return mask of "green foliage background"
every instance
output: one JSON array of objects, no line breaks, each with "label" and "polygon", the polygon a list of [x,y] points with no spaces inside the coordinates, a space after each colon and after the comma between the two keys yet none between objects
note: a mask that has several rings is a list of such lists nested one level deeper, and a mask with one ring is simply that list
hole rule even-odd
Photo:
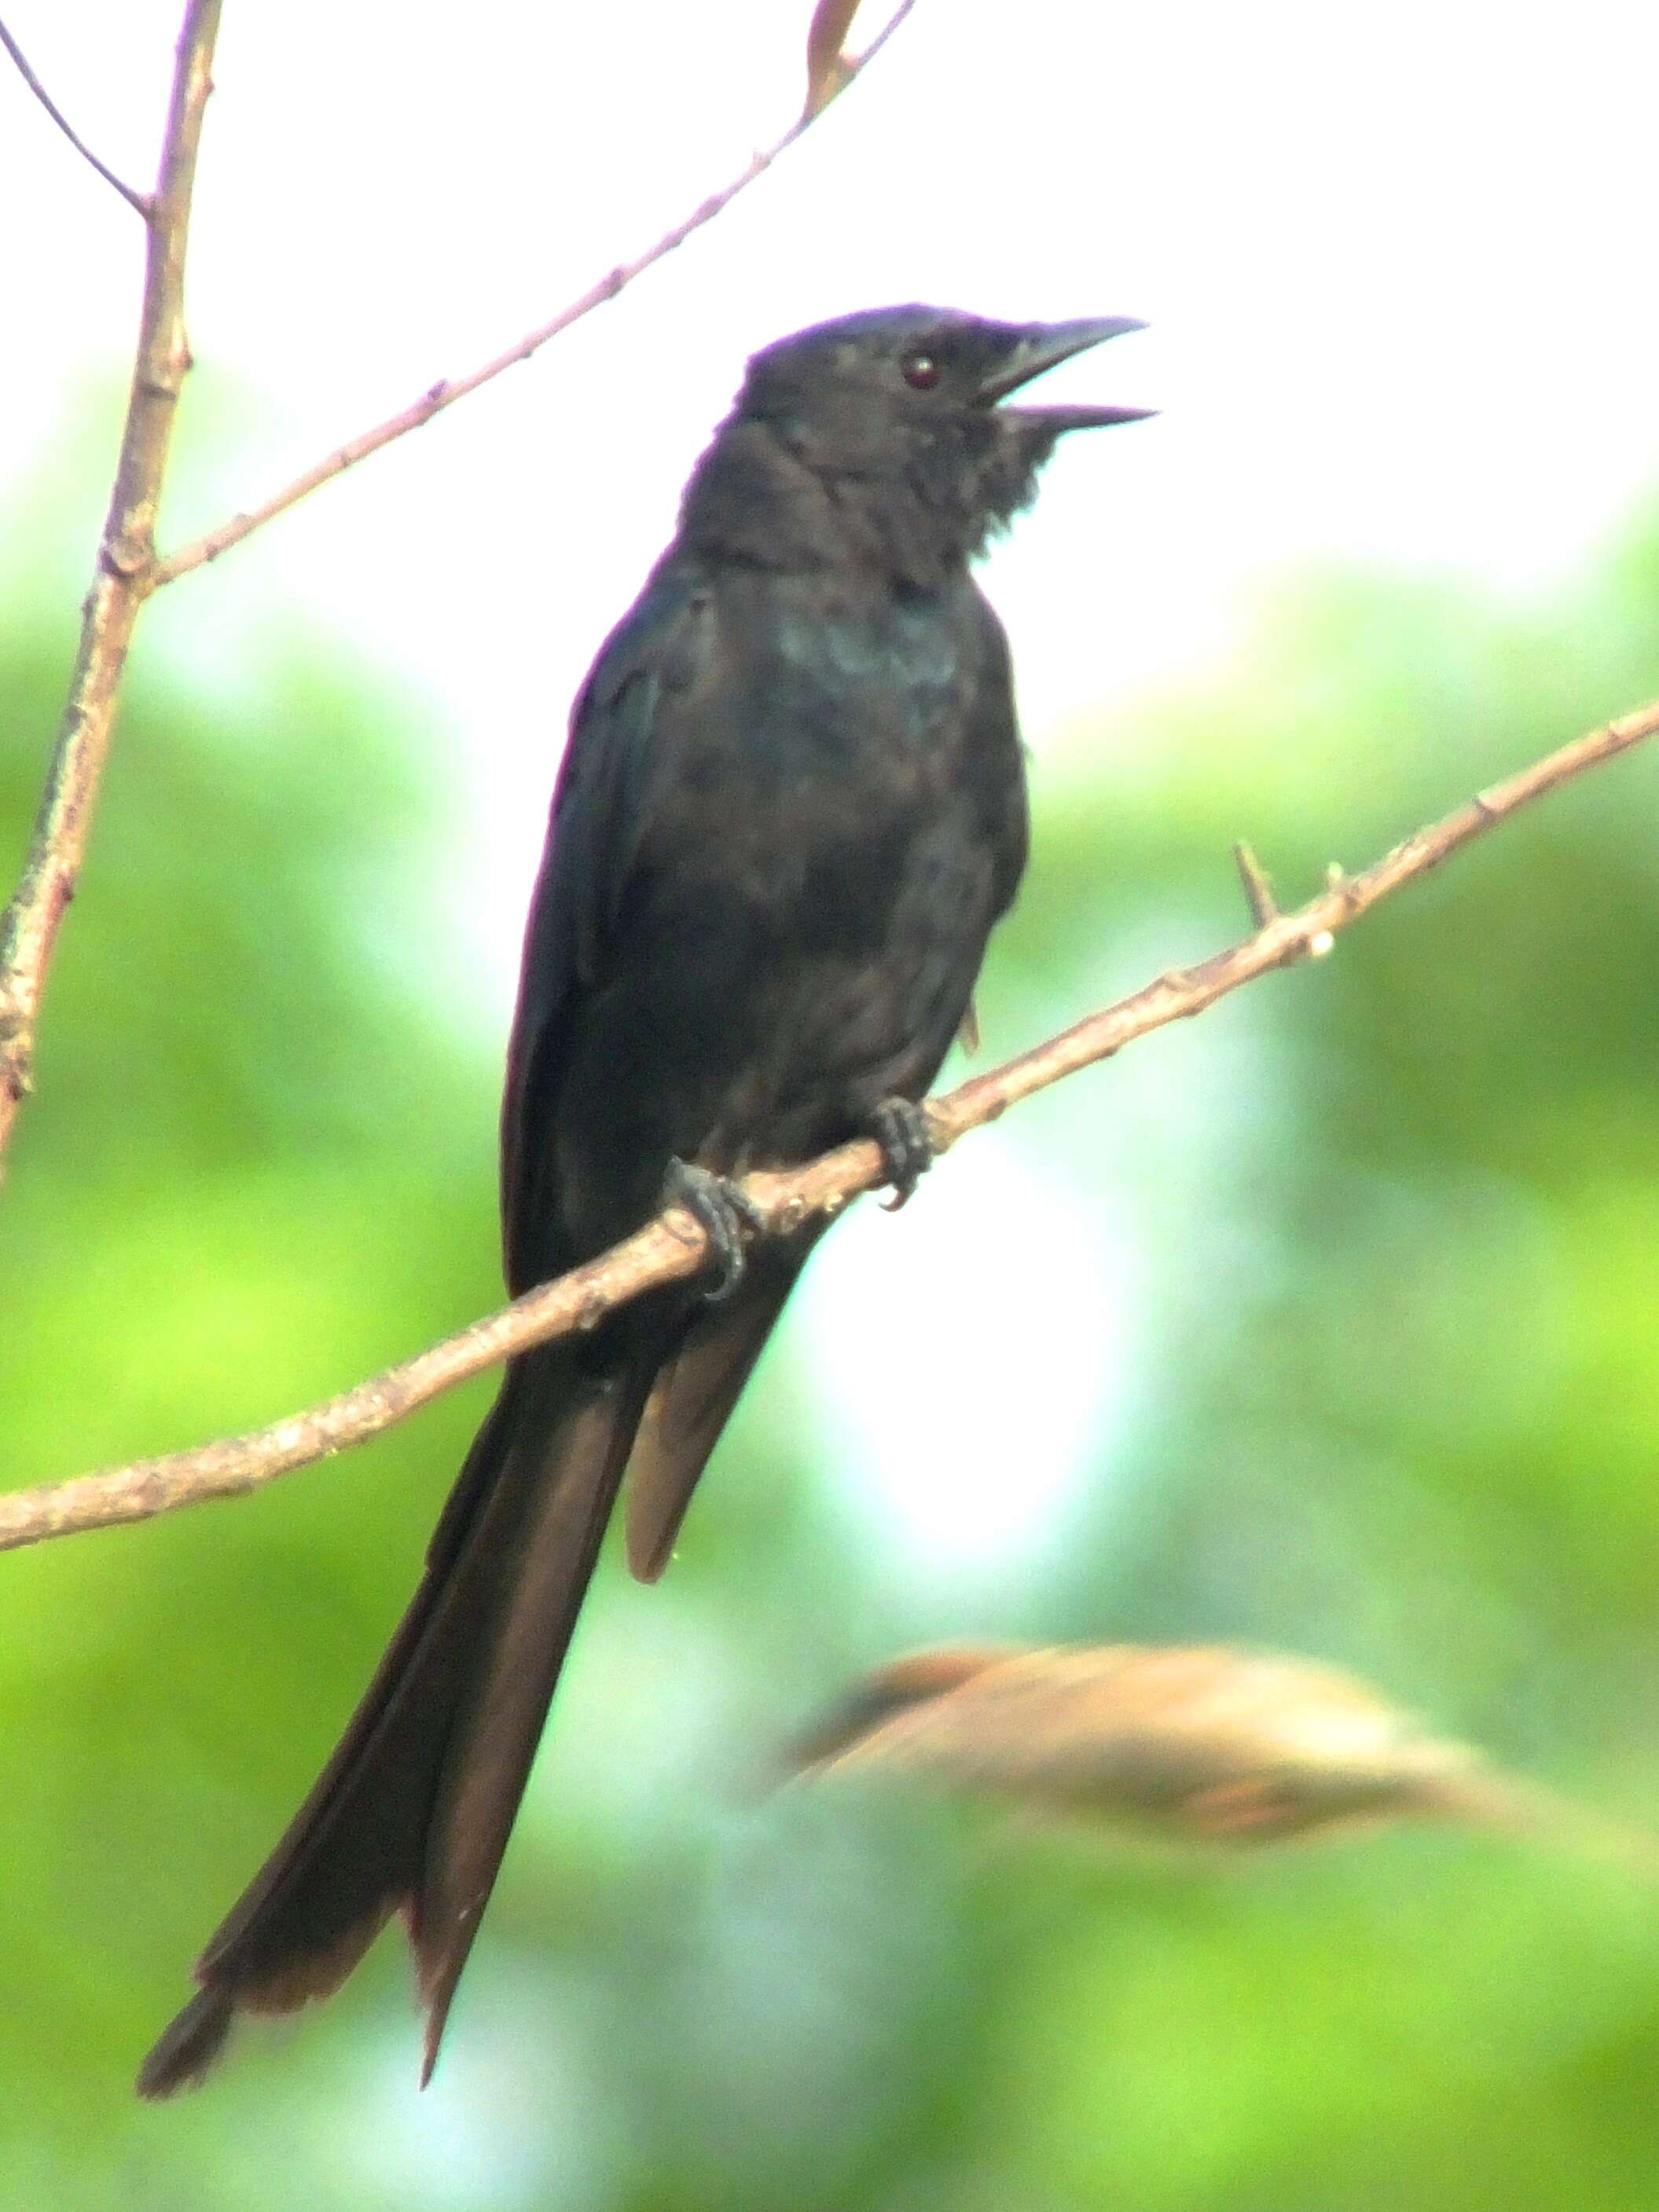
[{"label": "green foliage background", "polygon": [[[395,1945],[297,2033],[250,2033],[210,2093],[154,2111],[130,2099],[135,2062],[182,1993],[184,1966],[308,1783],[410,1586],[427,1528],[485,1393],[458,1394],[368,1449],[243,1501],[0,1559],[0,2208],[187,2207],[937,2212],[1651,2211],[1659,2170],[1659,1888],[1537,1850],[1435,1833],[1350,1841],[1223,1875],[1133,1872],[934,1808],[754,1789],[768,1747],[850,1671],[923,1634],[1018,1626],[1035,1637],[1239,1637],[1336,1658],[1524,1768],[1659,1825],[1659,758],[1636,757],[1581,784],[1365,922],[1329,959],[1267,982],[1035,1103],[974,1145],[1026,1146],[1067,1177],[1071,1204],[1134,1244],[1139,1368],[1056,1545],[992,1621],[928,1614],[837,1506],[797,1334],[771,1355],[660,1589],[634,1591],[609,1558],[434,2088],[415,2094],[416,2028]],[[444,872],[448,740],[329,647],[295,634],[228,678],[191,680],[140,652],[84,887],[62,942],[39,1073],[0,1219],[0,1395],[8,1481],[66,1474],[273,1417],[443,1332],[493,1297],[493,1060],[422,985]],[[1547,606],[1502,610],[1440,582],[1326,575],[1285,593],[1234,664],[1189,693],[1148,702],[1055,769],[1036,745],[1036,864],[981,994],[989,1054],[1237,932],[1228,843],[1249,835],[1290,896],[1589,722],[1659,690],[1659,526],[1648,522]],[[20,854],[67,664],[72,592],[26,580],[18,556],[0,647],[0,855]],[[963,1203],[953,1161],[907,1219]],[[1041,1367],[970,1387],[1042,1393]]]}]

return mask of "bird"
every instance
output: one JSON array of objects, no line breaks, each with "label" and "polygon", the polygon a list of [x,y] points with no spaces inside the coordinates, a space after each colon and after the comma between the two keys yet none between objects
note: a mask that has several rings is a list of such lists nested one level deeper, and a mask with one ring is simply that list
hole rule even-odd
[{"label": "bird", "polygon": [[503,1274],[513,1296],[592,1258],[677,1200],[708,1231],[714,1279],[655,1288],[591,1330],[514,1356],[436,1524],[416,1592],[312,1793],[196,1963],[197,1990],[143,2062],[139,2093],[160,2098],[205,2075],[240,2013],[287,2013],[337,1990],[394,1911],[404,1919],[425,2014],[424,2084],[497,1873],[602,1538],[626,1474],[626,1559],[643,1580],[663,1572],[698,1478],[824,1222],[754,1241],[737,1177],[873,1135],[899,1204],[932,1157],[921,1102],[965,1022],[988,934],[1012,902],[1027,858],[1027,800],[1006,634],[970,570],[988,540],[1027,504],[1060,436],[1153,412],[1121,405],[1005,404],[1038,374],[1141,324],[1124,316],[1023,324],[916,305],[857,312],[791,334],[758,352],[684,491],[674,537],[599,652],[575,699],[528,920],[501,1110]]}]

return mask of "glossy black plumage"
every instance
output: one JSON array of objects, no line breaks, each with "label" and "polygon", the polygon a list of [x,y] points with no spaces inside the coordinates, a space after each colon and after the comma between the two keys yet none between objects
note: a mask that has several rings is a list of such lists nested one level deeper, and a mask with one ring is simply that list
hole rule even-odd
[{"label": "glossy black plumage", "polygon": [[[1139,410],[994,405],[1037,371],[1133,324],[1007,325],[928,308],[901,308],[815,327],[763,352],[686,489],[678,535],[600,653],[577,700],[528,930],[503,1103],[501,1188],[507,1282],[514,1293],[595,1255],[653,1213],[674,1159],[725,1175],[803,1158],[872,1127],[885,1101],[920,1099],[964,1018],[989,930],[1012,899],[1026,856],[1025,796],[1004,633],[968,570],[988,536],[1025,501],[1059,434]],[[647,1578],[662,1571],[696,1479],[818,1231],[817,1225],[757,1247],[732,1295],[717,1304],[680,1285],[650,1294],[586,1337],[545,1347],[512,1364],[434,1534],[425,1576],[364,1699],[310,1798],[197,1966],[202,1989],[149,2055],[139,2086],[162,2095],[207,2070],[237,2009],[284,2011],[336,1988],[392,1911],[405,1915],[428,2012],[428,2070],[512,1823],[596,1551],[625,1470],[629,1560]]]}]

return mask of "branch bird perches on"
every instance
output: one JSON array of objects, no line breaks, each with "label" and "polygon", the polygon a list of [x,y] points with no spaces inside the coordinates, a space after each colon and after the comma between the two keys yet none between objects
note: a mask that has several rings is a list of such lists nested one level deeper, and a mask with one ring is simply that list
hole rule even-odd
[{"label": "branch bird perches on", "polygon": [[[710,1260],[707,1235],[688,1212],[672,1208],[599,1258],[527,1294],[405,1361],[319,1405],[248,1433],[100,1473],[0,1496],[0,1550],[149,1517],[211,1498],[236,1495],[381,1432],[438,1395],[530,1346],[593,1327],[610,1312],[653,1286],[700,1273]],[[1333,936],[1382,900],[1544,795],[1659,733],[1657,701],[1575,739],[1410,836],[1356,875],[1333,870],[1322,891],[1293,912],[1272,912],[1253,933],[1194,966],[1173,969],[1030,1050],[928,1103],[930,1129],[939,1152],[1048,1085],[1111,1056],[1135,1038],[1197,1013],[1250,981],[1322,952]],[[881,1181],[881,1158],[874,1142],[860,1139],[791,1171],[751,1174],[742,1185],[767,1231],[791,1230],[812,1212],[832,1212]],[[1254,916],[1268,911],[1258,868],[1244,876]]]}]

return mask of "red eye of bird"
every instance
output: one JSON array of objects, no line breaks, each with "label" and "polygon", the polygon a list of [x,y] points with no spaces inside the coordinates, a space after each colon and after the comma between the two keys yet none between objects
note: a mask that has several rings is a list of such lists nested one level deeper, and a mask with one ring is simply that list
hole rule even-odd
[{"label": "red eye of bird", "polygon": [[902,363],[902,370],[906,380],[912,387],[921,391],[932,390],[939,383],[941,372],[939,364],[933,356],[925,352],[918,352],[907,357]]}]

